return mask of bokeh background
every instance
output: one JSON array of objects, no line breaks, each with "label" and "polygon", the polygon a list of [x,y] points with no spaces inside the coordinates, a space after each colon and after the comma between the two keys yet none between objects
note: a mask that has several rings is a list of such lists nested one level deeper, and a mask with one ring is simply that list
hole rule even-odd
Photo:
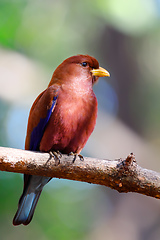
[{"label": "bokeh background", "polygon": [[[0,0],[0,146],[20,148],[24,149],[24,144],[28,115],[31,104],[39,93],[46,88],[54,70],[65,58],[77,54],[87,54],[92,55],[98,59],[101,66],[107,69],[111,74],[111,78],[102,78],[94,88],[99,104],[99,113],[96,128],[83,151],[84,156],[88,156],[111,159],[126,157],[131,151],[135,154],[139,165],[160,172],[160,0],[83,0],[79,1],[71,0],[33,0]],[[11,240],[17,239],[62,240],[115,240],[119,239],[128,240],[160,240],[160,204],[159,200],[133,193],[121,194],[108,188],[84,183],[65,180],[54,179],[46,186],[42,194],[33,219],[30,225],[16,227],[12,226],[12,219],[17,209],[18,200],[22,190],[23,183],[21,174],[0,172],[0,239]]]}]

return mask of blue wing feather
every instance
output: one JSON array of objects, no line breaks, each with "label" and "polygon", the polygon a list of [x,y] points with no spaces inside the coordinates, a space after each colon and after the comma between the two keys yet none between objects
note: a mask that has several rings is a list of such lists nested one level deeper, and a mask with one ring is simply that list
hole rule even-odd
[{"label": "blue wing feather", "polygon": [[52,105],[50,109],[48,109],[47,114],[45,118],[41,118],[38,124],[33,130],[31,134],[30,143],[30,150],[37,151],[39,150],[40,141],[41,141],[43,135],[47,124],[50,118],[54,107],[56,103],[57,97],[59,96],[57,96],[53,98]]},{"label": "blue wing feather", "polygon": [[[14,217],[13,222],[14,225],[24,224],[25,225],[29,224],[32,219],[34,212],[36,206],[42,190],[45,184],[46,184],[52,179],[49,177],[26,175],[24,175],[24,189],[21,197],[19,201],[18,209]],[[40,149],[39,148],[40,142],[42,138],[47,124],[50,118],[56,102],[58,96],[55,96],[52,101],[52,105],[49,110],[48,108],[47,114],[45,118],[41,118],[38,124],[33,130],[31,134],[30,143],[30,150],[31,150],[35,151]]]}]

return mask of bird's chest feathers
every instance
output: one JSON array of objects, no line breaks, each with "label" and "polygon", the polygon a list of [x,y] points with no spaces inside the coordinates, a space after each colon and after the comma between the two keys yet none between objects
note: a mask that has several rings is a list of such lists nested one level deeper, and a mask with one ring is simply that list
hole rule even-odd
[{"label": "bird's chest feathers", "polygon": [[57,149],[66,153],[71,151],[75,152],[79,151],[83,147],[94,128],[96,122],[97,112],[97,101],[93,91],[87,94],[81,92],[77,93],[73,93],[62,91],[64,92],[59,92],[56,105],[50,119],[48,124],[41,142],[41,150],[48,151],[48,149],[52,149],[56,150]]},{"label": "bird's chest feathers", "polygon": [[83,96],[83,98],[79,96],[64,94],[59,94],[55,108],[52,114],[46,130],[43,138],[42,145],[44,140],[45,142],[49,142],[54,149],[58,149],[62,151],[63,149],[67,148],[68,144],[72,142],[72,146],[71,151],[77,151],[78,147],[85,143],[92,132],[94,128],[96,122],[97,112],[97,101],[95,95]]},{"label": "bird's chest feathers", "polygon": [[60,120],[62,125],[66,127],[67,127],[68,124],[70,129],[71,128],[73,124],[76,128],[76,126],[81,124],[84,121],[90,117],[91,119],[92,113],[94,116],[96,109],[97,111],[96,99],[93,92],[93,94],[84,94],[81,92],[77,92],[79,93],[69,94],[64,94],[60,96],[57,102],[57,105],[55,110],[55,114],[57,114],[57,118]]}]

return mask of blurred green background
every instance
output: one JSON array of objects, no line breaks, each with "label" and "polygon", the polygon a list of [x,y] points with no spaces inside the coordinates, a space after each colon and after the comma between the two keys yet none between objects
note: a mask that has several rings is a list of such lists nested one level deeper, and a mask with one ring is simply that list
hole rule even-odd
[{"label": "blurred green background", "polygon": [[[154,0],[147,1],[141,0],[83,0],[79,1],[71,0],[33,0],[0,0],[0,146],[24,148],[25,135],[28,115],[31,104],[39,93],[46,88],[54,70],[65,58],[77,54],[88,54],[97,58],[101,66],[107,69],[111,74],[111,79],[100,79],[98,84],[94,88],[99,104],[99,113],[96,128],[83,151],[83,155],[111,159],[124,157],[131,152],[135,153],[138,164],[160,172],[160,69],[159,65],[160,59],[160,0]],[[137,240],[158,240],[160,235],[160,204],[158,200],[132,193],[120,194],[113,190],[100,186],[65,180],[53,179],[45,188],[42,194],[33,219],[30,225],[16,227],[12,226],[12,219],[16,211],[19,198],[21,194],[23,185],[22,176],[14,173],[0,172],[0,239],[17,239],[62,240],[66,239],[71,240],[85,239],[100,240],[110,239]]]}]

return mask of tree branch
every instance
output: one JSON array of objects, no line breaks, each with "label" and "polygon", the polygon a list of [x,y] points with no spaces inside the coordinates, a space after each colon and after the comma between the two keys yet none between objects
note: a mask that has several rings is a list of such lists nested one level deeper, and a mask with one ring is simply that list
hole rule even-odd
[{"label": "tree branch", "polygon": [[78,156],[73,163],[74,156],[70,155],[70,156],[64,154],[60,157],[60,161],[55,160],[52,154],[48,153],[44,153],[8,148],[0,147],[0,170],[4,171],[22,173],[33,175],[39,175],[51,177],[61,178],[74,180],[97,184],[103,185],[111,188],[116,190],[120,192],[135,192],[154,197],[160,199],[160,173],[143,168],[137,165],[134,155],[132,153],[125,159],[110,160],[85,157],[83,162]]}]

